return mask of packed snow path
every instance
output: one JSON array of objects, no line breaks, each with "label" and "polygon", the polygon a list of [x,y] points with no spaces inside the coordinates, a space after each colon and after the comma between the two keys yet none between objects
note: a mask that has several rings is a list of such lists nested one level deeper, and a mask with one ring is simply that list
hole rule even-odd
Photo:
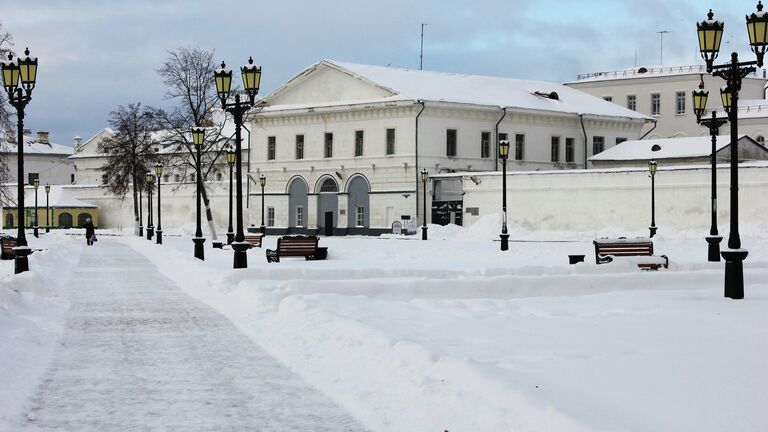
[{"label": "packed snow path", "polygon": [[217,312],[183,293],[169,280],[160,275],[152,263],[125,245],[103,240],[84,251],[72,281],[72,304],[63,338],[53,361],[20,427],[21,431],[183,431],[187,432],[206,431],[360,431],[362,427],[333,402],[264,352]]}]

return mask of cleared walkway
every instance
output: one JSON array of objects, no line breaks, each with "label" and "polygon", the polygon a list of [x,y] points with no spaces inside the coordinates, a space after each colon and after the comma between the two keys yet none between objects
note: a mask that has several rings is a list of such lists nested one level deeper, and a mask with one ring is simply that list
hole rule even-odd
[{"label": "cleared walkway", "polygon": [[160,275],[152,263],[125,245],[105,241],[85,250],[73,279],[73,300],[62,342],[26,417],[19,426],[20,431],[40,431],[44,430],[88,432],[137,431],[303,431],[362,431],[362,427],[334,403],[264,352],[216,311],[184,294],[169,280]]}]

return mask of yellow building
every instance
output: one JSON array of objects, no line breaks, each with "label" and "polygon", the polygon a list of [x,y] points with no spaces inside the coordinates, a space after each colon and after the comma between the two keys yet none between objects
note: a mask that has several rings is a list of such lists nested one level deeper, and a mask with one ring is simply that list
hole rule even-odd
[{"label": "yellow building", "polygon": [[[50,228],[64,228],[81,227],[86,223],[86,219],[90,218],[95,226],[98,226],[98,210],[97,206],[83,202],[73,197],[61,186],[52,186],[48,199],[48,207],[49,213],[46,218],[46,195],[43,185],[37,191],[38,197],[37,218],[39,227],[45,227],[50,222]],[[35,200],[35,189],[27,187],[25,191],[25,226],[31,228],[34,224],[35,212],[34,208]],[[14,206],[4,206],[3,211],[3,229],[16,228],[18,223],[18,209]]]}]

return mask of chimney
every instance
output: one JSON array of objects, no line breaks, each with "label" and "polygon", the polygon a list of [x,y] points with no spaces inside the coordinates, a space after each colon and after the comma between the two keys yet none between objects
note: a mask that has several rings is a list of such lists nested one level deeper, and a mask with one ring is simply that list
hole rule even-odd
[{"label": "chimney", "polygon": [[24,128],[23,131],[23,135],[27,136],[31,136],[32,134],[32,130],[27,128]]},{"label": "chimney", "polygon": [[49,144],[49,132],[47,131],[37,131],[37,141],[42,144]]},{"label": "chimney", "polygon": [[79,136],[75,136],[74,139],[74,144],[75,148],[79,148],[81,146],[82,142],[82,138]]}]

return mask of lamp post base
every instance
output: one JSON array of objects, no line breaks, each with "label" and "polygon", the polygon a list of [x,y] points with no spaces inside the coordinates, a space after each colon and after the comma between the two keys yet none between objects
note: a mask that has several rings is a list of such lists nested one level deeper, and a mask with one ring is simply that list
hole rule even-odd
[{"label": "lamp post base", "polygon": [[725,289],[724,296],[733,299],[744,299],[743,262],[748,255],[748,251],[741,249],[729,249],[720,253],[726,262],[725,267]]},{"label": "lamp post base", "polygon": [[27,246],[21,246],[19,247],[14,247],[13,250],[15,256],[14,267],[16,275],[23,272],[29,271],[28,255],[31,253],[31,249]]},{"label": "lamp post base", "polygon": [[162,233],[163,233],[162,229],[158,229],[156,232],[156,244],[162,244]]},{"label": "lamp post base", "polygon": [[428,227],[426,226],[422,226],[422,240],[427,240],[428,238],[428,233],[427,235],[428,229]]},{"label": "lamp post base", "polygon": [[147,235],[147,240],[151,240],[154,234],[154,228],[153,226],[149,226],[146,231]]},{"label": "lamp post base", "polygon": [[39,238],[39,228],[38,226],[34,226],[33,229],[33,233],[34,237]]},{"label": "lamp post base", "polygon": [[143,236],[143,231],[144,233],[143,226],[144,225],[139,225],[138,232],[138,236],[141,237]]},{"label": "lamp post base", "polygon": [[217,241],[212,241],[212,247],[218,249],[223,249],[223,242],[216,240]]},{"label": "lamp post base", "polygon": [[266,235],[266,227],[265,225],[261,225],[260,228],[261,235],[264,236]]},{"label": "lamp post base", "polygon": [[46,226],[45,232],[48,233],[50,232],[50,227],[48,226]]},{"label": "lamp post base", "polygon": [[503,233],[504,234],[500,234],[501,244],[501,251],[507,251],[509,247],[508,244],[508,240],[510,236],[509,234]]},{"label": "lamp post base", "polygon": [[655,236],[658,228],[655,226],[651,226],[649,227],[650,235],[649,237],[651,238]]},{"label": "lamp post base", "polygon": [[227,244],[231,244],[234,240],[234,236],[235,236],[234,232],[229,231],[229,232],[226,233],[227,240]]},{"label": "lamp post base", "polygon": [[721,261],[720,256],[720,243],[724,237],[721,236],[709,236],[705,237],[708,244],[708,262],[717,262]]},{"label": "lamp post base", "polygon": [[234,242],[231,244],[234,251],[234,263],[233,268],[236,269],[243,268],[247,268],[247,256],[246,251],[250,248],[250,244],[246,242]]},{"label": "lamp post base", "polygon": [[205,238],[199,237],[195,237],[194,239],[193,237],[194,247],[194,257],[201,260],[204,260],[204,247],[203,245],[205,241]]}]

